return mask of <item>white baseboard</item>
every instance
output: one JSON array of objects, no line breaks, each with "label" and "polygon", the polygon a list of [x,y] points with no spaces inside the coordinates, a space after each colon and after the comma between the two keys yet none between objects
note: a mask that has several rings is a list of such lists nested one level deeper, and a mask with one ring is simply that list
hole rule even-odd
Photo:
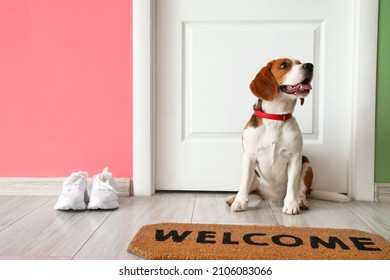
[{"label": "white baseboard", "polygon": [[378,202],[390,202],[390,183],[375,183],[375,201]]},{"label": "white baseboard", "polygon": [[[65,178],[0,178],[0,195],[30,196],[58,196],[60,193],[62,188],[62,184]],[[115,178],[117,186],[118,196],[133,196],[132,180],[129,178]],[[92,178],[88,178],[88,190],[90,194],[92,182]]]}]

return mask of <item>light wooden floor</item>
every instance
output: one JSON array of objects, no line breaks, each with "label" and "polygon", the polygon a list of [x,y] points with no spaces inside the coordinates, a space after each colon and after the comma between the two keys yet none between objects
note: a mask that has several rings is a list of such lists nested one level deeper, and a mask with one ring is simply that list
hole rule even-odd
[{"label": "light wooden floor", "polygon": [[163,222],[249,224],[320,227],[341,228],[351,228],[379,234],[390,241],[390,203],[359,202],[337,203],[314,200],[310,200],[311,209],[294,216],[286,215],[281,212],[282,204],[264,201],[259,201],[255,196],[251,197],[248,212],[232,213],[223,200],[229,194],[213,193],[160,193],[150,197],[120,197],[120,209],[109,211],[57,211],[53,208],[58,197],[40,197],[0,196],[0,259],[138,259],[133,255],[128,253],[126,249],[129,242],[142,225]]}]

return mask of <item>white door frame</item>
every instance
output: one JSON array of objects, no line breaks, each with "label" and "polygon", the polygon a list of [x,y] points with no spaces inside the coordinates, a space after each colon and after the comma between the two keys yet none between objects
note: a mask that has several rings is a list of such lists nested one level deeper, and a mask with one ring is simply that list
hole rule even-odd
[{"label": "white door frame", "polygon": [[[376,73],[377,49],[378,0],[355,0],[355,10],[354,58],[353,88],[351,141],[348,195],[357,200],[374,201],[375,127]],[[155,191],[154,150],[154,37],[154,13],[155,0],[133,0],[133,170],[134,196],[153,195]]]}]

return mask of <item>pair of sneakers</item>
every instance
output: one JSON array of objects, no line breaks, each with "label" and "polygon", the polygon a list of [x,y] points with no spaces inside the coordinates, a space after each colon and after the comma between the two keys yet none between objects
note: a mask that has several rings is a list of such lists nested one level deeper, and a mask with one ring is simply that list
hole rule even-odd
[{"label": "pair of sneakers", "polygon": [[62,191],[54,208],[58,210],[74,210],[97,209],[114,209],[119,207],[118,196],[116,189],[116,184],[111,172],[108,172],[108,168],[104,168],[102,173],[93,176],[92,188],[90,197],[88,196],[87,187],[87,181],[88,173],[84,171],[75,172],[65,179],[62,187]]}]

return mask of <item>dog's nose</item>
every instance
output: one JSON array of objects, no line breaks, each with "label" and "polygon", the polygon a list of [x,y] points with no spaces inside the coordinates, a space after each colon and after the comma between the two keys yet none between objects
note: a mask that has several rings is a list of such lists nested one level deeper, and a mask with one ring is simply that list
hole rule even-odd
[{"label": "dog's nose", "polygon": [[302,66],[302,68],[309,71],[313,71],[314,65],[311,63],[304,63]]}]

